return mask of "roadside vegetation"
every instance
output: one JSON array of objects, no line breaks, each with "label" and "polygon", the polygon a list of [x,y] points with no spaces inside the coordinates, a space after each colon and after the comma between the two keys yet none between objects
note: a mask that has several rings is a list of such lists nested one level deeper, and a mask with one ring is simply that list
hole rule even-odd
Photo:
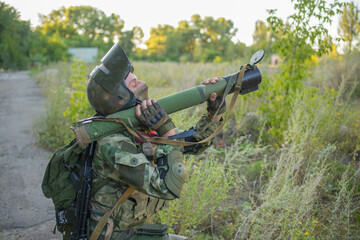
[{"label": "roadside vegetation", "polygon": [[[269,54],[258,66],[264,76],[258,91],[242,96],[238,100],[222,133],[215,138],[213,146],[202,156],[187,156],[185,160],[190,176],[180,199],[170,202],[169,207],[161,211],[154,221],[170,225],[172,232],[188,236],[194,239],[357,239],[360,235],[360,67],[360,53],[352,43],[344,54],[338,54],[332,39],[327,36],[327,31],[320,23],[311,28],[312,19],[316,18],[322,23],[328,22],[344,5],[338,2],[328,6],[325,1],[295,1],[295,13],[285,21],[276,17],[271,10],[267,25],[268,36],[281,36],[271,46],[272,51],[277,53],[281,60],[279,65],[271,67]],[[70,129],[72,123],[94,114],[87,100],[85,91],[87,76],[98,63],[86,63],[76,60],[71,63],[59,62],[34,71],[34,76],[41,85],[48,99],[46,119],[36,127],[40,144],[54,150],[72,140],[74,136]],[[197,85],[204,79],[215,76],[224,76],[239,70],[240,65],[247,63],[248,59],[244,57],[237,61],[227,62],[198,63],[194,62],[152,62],[137,60],[133,61],[136,75],[149,84],[151,98],[159,98]],[[205,110],[205,106],[197,106],[171,115],[177,127],[184,129],[191,127]],[[259,23],[258,30],[264,26]]]},{"label": "roadside vegetation", "polygon": [[[358,92],[360,88],[358,77],[360,67],[351,63],[360,61],[360,53],[354,53],[348,56],[324,57],[318,61],[327,63],[313,68],[313,76],[304,80],[308,86],[291,93],[291,101],[287,104],[281,103],[282,97],[272,99],[269,92],[275,90],[276,86],[272,86],[278,76],[272,74],[264,75],[258,92],[240,97],[222,134],[215,139],[213,147],[203,156],[187,156],[186,161],[191,176],[180,199],[170,203],[169,208],[162,211],[156,221],[171,225],[174,232],[200,239],[206,239],[212,237],[216,239],[266,239],[270,238],[313,239],[326,239],[349,238],[359,235],[360,217],[360,136],[360,109]],[[40,144],[54,149],[67,143],[75,137],[70,129],[73,122],[94,114],[86,99],[85,88],[88,74],[95,65],[77,61],[72,64],[62,63],[49,66],[48,70],[38,73],[36,77],[43,87],[48,98],[47,109],[47,118],[37,127]],[[150,97],[159,98],[196,85],[206,78],[212,76],[223,76],[238,70],[239,65],[222,64],[172,63],[160,63],[134,62],[136,74],[150,85]],[[191,127],[202,113],[206,111],[205,106],[199,106],[173,114],[177,127],[184,129]],[[282,104],[273,119],[263,111],[261,107]],[[334,85],[320,84],[320,80],[326,78],[338,82]],[[278,122],[277,116],[287,116],[286,122]],[[334,67],[348,61],[349,63],[335,71]],[[345,71],[349,74],[340,81],[338,77]],[[266,73],[267,64],[263,64],[258,67]],[[352,69],[353,73],[347,72],[348,68]]]}]

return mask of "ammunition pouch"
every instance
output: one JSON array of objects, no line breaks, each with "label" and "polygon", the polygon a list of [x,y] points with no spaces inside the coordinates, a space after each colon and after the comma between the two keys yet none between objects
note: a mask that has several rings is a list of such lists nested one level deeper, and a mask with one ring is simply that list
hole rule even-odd
[{"label": "ammunition pouch", "polygon": [[165,225],[155,224],[145,224],[143,225],[142,225],[136,229],[135,230],[135,234],[134,236],[129,239],[131,240],[137,240],[156,239],[162,239],[167,235],[169,226]]}]

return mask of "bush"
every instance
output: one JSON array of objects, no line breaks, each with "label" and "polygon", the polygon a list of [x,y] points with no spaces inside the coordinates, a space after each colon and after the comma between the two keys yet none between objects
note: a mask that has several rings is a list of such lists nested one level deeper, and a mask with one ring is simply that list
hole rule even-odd
[{"label": "bush", "polygon": [[72,74],[69,80],[72,83],[69,96],[69,103],[66,109],[63,113],[64,117],[69,119],[70,118],[72,122],[76,122],[82,119],[89,117],[95,113],[87,99],[86,86],[87,80],[86,75],[87,77],[86,70],[87,70],[84,62],[74,59],[74,63],[71,67]]},{"label": "bush", "polygon": [[160,212],[157,219],[164,224],[170,224],[175,232],[184,235],[195,235],[200,232],[211,227],[214,214],[222,209],[223,203],[228,196],[228,193],[232,184],[232,176],[231,172],[227,172],[224,165],[216,159],[210,157],[195,162],[193,157],[188,157],[186,163],[187,169],[189,173],[190,177],[183,189],[181,198],[170,202],[169,207]]},{"label": "bush", "polygon": [[39,142],[41,145],[54,150],[70,142],[74,137],[74,136],[70,128],[73,122],[91,115],[93,112],[91,108],[89,108],[85,90],[86,86],[86,72],[89,72],[92,68],[93,63],[86,66],[82,62],[76,61],[73,65],[64,62],[48,65],[43,72],[35,74],[35,77],[42,87],[47,98],[46,109],[46,118],[36,126],[36,131],[39,135]]}]

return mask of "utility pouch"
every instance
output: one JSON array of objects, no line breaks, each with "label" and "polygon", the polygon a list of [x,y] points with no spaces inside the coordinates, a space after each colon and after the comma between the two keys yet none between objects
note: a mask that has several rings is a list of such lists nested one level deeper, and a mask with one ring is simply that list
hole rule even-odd
[{"label": "utility pouch", "polygon": [[61,211],[56,211],[56,222],[57,226],[60,226],[69,224],[73,224],[75,220],[75,214],[74,210],[59,210]]},{"label": "utility pouch", "polygon": [[[141,235],[158,236],[163,236],[167,234],[169,226],[168,225],[152,224],[144,224],[135,229],[136,236],[137,235]],[[133,239],[137,239],[139,238],[135,238]]]}]

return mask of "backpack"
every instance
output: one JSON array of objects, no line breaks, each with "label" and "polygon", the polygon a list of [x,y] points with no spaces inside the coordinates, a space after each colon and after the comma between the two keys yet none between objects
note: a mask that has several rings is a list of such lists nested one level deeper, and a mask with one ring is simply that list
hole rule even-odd
[{"label": "backpack", "polygon": [[73,141],[57,150],[50,159],[45,172],[42,183],[42,190],[45,197],[51,198],[54,204],[56,213],[56,225],[59,231],[63,232],[66,226],[72,225],[74,220],[75,200],[77,191],[73,181],[79,176],[82,156],[85,150],[79,147],[75,139]]}]

